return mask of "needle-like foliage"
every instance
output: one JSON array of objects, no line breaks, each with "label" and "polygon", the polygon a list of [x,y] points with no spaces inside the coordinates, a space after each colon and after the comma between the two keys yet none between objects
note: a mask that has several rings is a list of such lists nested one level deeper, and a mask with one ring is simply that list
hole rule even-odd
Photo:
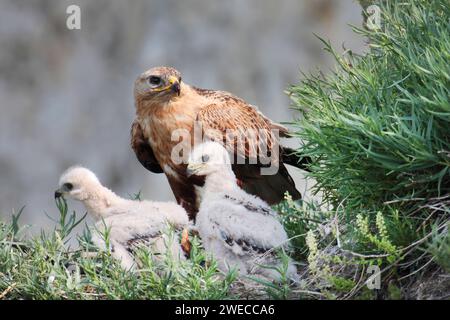
[{"label": "needle-like foliage", "polygon": [[293,123],[298,129],[296,135],[304,142],[299,151],[313,159],[310,175],[318,181],[316,186],[324,195],[324,201],[331,205],[337,213],[333,224],[340,227],[338,243],[341,248],[352,250],[360,257],[377,257],[371,261],[388,270],[384,278],[410,279],[431,269],[438,263],[442,268],[449,268],[448,225],[450,213],[450,2],[445,0],[414,0],[410,1],[374,1],[381,10],[381,27],[373,29],[355,29],[356,33],[366,36],[369,48],[364,55],[356,55],[348,50],[339,55],[324,39],[325,49],[335,57],[337,69],[329,75],[309,75],[298,85],[291,86],[288,91],[294,106],[301,116]]},{"label": "needle-like foliage", "polygon": [[[215,259],[209,259],[196,239],[192,240],[193,247],[190,259],[185,261],[176,259],[169,254],[159,259],[157,264],[152,258],[152,252],[145,248],[140,248],[137,254],[142,266],[135,272],[124,270],[112,256],[110,251],[101,251],[92,244],[88,227],[79,238],[79,246],[73,249],[68,246],[67,241],[72,231],[84,218],[77,219],[75,213],[68,215],[68,208],[64,199],[56,202],[60,215],[57,227],[50,233],[41,232],[40,236],[24,239],[25,234],[18,232],[18,215],[14,215],[11,224],[0,223],[0,299],[224,299],[234,296],[229,294],[230,286],[235,278],[235,273],[221,274],[217,269]],[[109,235],[107,229],[103,235],[107,244]]]}]

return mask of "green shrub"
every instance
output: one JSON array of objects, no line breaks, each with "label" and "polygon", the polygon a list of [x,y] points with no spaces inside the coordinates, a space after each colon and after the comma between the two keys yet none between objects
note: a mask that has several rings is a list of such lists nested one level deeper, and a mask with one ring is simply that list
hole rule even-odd
[{"label": "green shrub", "polygon": [[302,151],[314,157],[312,177],[316,178],[327,198],[337,205],[344,200],[347,207],[356,208],[377,208],[387,201],[399,201],[399,206],[408,208],[417,207],[417,198],[425,201],[448,194],[450,190],[450,63],[450,25],[450,5],[448,1],[447,0],[395,2],[384,8],[382,19],[385,31],[355,30],[368,38],[370,49],[369,53],[361,57],[348,52],[341,58],[326,42],[326,47],[335,57],[340,68],[329,77],[317,76],[307,77],[300,85],[291,87],[290,93],[295,106],[305,117],[297,123],[301,129],[297,135],[305,141]]},{"label": "green shrub", "polygon": [[298,129],[295,135],[303,141],[299,152],[313,159],[310,176],[317,181],[316,189],[324,194],[324,201],[333,207],[341,229],[340,246],[360,256],[380,256],[371,260],[386,269],[385,280],[412,276],[427,271],[437,263],[448,269],[449,245],[446,224],[449,220],[450,206],[450,2],[445,0],[384,1],[380,3],[382,27],[378,30],[354,29],[367,38],[369,49],[364,55],[357,55],[348,50],[340,55],[324,40],[325,49],[332,54],[338,67],[331,75],[307,75],[301,83],[290,87],[288,93],[301,116],[293,123]]}]

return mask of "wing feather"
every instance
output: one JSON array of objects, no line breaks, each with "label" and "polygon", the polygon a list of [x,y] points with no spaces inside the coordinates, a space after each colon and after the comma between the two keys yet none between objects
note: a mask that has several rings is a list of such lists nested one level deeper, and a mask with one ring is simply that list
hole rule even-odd
[{"label": "wing feather", "polygon": [[157,239],[157,237],[161,237],[162,233],[161,231],[157,231],[159,232],[155,232],[146,234],[137,234],[133,235],[133,237],[129,239],[124,243],[122,243],[128,252],[133,253],[138,248],[142,246],[143,247],[151,247],[151,246]]},{"label": "wing feather", "polygon": [[[227,205],[226,214],[223,213],[224,209],[223,207],[224,203],[216,204],[222,208],[212,206],[211,210],[215,210],[209,213],[210,222],[215,226],[216,237],[224,242],[224,245],[230,247],[234,252],[242,254],[261,254],[280,246],[284,247],[287,243],[287,236],[282,226],[272,214],[268,214],[265,210],[261,211],[262,207],[257,204],[252,204],[247,201],[238,201],[235,199],[225,198]],[[245,225],[240,221],[246,221]],[[234,249],[239,248],[239,250]]]},{"label": "wing feather", "polygon": [[[241,99],[226,92],[198,89],[195,90],[215,102],[203,107],[198,113],[196,121],[201,122],[204,134],[208,138],[215,141],[226,142],[234,142],[230,144],[226,144],[227,149],[231,152],[246,159],[253,158],[259,154],[266,154],[266,150],[271,150],[272,147],[278,146],[277,138],[288,134],[288,130],[283,126],[273,122],[262,114],[257,108],[247,103]],[[261,149],[261,144],[265,144],[267,149]],[[279,136],[274,135],[274,130],[278,130]]]},{"label": "wing feather", "polygon": [[[241,183],[242,188],[248,192],[259,196],[270,204],[278,203],[284,198],[284,194],[287,190],[295,199],[300,199],[301,195],[296,188],[295,184],[283,164],[283,158],[271,152],[277,152],[284,157],[283,149],[279,144],[279,137],[289,137],[289,130],[281,125],[273,122],[262,114],[256,107],[251,105],[227,92],[195,88],[196,92],[212,102],[201,108],[197,115],[196,121],[201,122],[204,135],[209,139],[223,143],[234,159],[233,170]],[[277,174],[269,176],[262,176],[260,168],[269,164],[279,167]],[[227,130],[232,130],[235,139],[227,138]],[[278,135],[273,130],[278,130]]]},{"label": "wing feather", "polygon": [[154,173],[163,173],[163,171],[155,156],[151,146],[150,145],[147,138],[145,138],[143,131],[141,126],[137,120],[135,120],[132,125],[131,132],[131,146],[134,151],[137,158],[142,165],[148,170]]}]

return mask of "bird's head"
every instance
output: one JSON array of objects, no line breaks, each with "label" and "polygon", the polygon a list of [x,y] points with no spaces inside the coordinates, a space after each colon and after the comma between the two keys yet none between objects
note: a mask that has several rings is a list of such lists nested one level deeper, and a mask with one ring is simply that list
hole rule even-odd
[{"label": "bird's head", "polygon": [[134,93],[136,99],[155,102],[157,103],[166,102],[175,97],[178,97],[181,93],[181,76],[180,72],[173,68],[169,67],[155,67],[144,72],[136,79],[134,87]]},{"label": "bird's head", "polygon": [[70,168],[63,173],[60,178],[59,183],[59,188],[55,192],[55,198],[64,197],[66,196],[75,200],[83,201],[87,199],[92,188],[101,184],[95,174],[91,171],[82,167],[76,166]]},{"label": "bird's head", "polygon": [[234,176],[231,166],[230,156],[227,150],[220,144],[216,142],[206,142],[194,147],[189,157],[187,169],[187,175],[190,176],[194,175],[197,176],[209,176],[217,173],[224,176]]}]

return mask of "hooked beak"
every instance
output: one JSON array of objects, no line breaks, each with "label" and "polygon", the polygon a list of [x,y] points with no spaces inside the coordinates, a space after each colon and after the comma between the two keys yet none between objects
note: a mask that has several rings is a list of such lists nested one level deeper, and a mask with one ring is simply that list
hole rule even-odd
[{"label": "hooked beak", "polygon": [[172,76],[169,80],[170,86],[170,90],[175,93],[179,96],[180,96],[180,93],[181,89],[180,84],[177,78]]},{"label": "hooked beak", "polygon": [[188,178],[197,173],[200,168],[201,165],[195,164],[188,164],[187,168],[186,169],[186,173]]}]

